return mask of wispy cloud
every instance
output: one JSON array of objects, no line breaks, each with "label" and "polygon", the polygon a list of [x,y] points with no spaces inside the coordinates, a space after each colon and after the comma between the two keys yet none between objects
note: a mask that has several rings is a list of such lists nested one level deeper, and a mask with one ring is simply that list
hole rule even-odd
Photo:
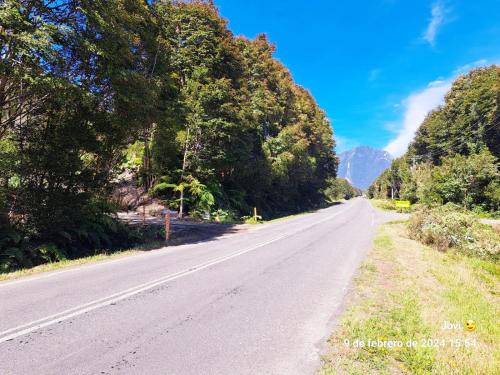
[{"label": "wispy cloud", "polygon": [[369,73],[368,80],[371,82],[377,80],[379,78],[381,71],[380,69],[372,69]]},{"label": "wispy cloud", "polygon": [[345,137],[337,135],[335,135],[336,145],[336,152],[339,153],[346,151],[347,151],[356,147],[359,146],[360,143],[355,140]]},{"label": "wispy cloud", "polygon": [[450,9],[446,7],[442,1],[437,1],[432,5],[431,10],[431,17],[429,23],[421,38],[432,46],[434,46],[437,35],[440,28],[446,21],[446,15],[450,13]]},{"label": "wispy cloud", "polygon": [[485,66],[489,63],[487,59],[481,59],[471,63],[463,65],[454,70],[453,74],[457,76],[466,73],[472,69],[483,66]]},{"label": "wispy cloud", "polygon": [[406,151],[408,146],[413,140],[415,133],[429,112],[434,109],[443,104],[445,95],[451,87],[452,83],[457,76],[477,67],[488,65],[488,60],[482,59],[455,69],[452,74],[451,78],[435,80],[428,83],[427,87],[411,94],[403,100],[401,104],[404,111],[402,118],[399,122],[387,124],[386,129],[397,129],[395,138],[390,141],[384,149],[387,151],[395,157],[399,157]]},{"label": "wispy cloud", "polygon": [[436,81],[430,83],[425,89],[411,94],[403,101],[404,111],[404,116],[397,135],[384,149],[395,157],[401,156],[406,150],[410,142],[413,140],[414,134],[429,112],[443,103],[445,94],[451,88],[451,81]]}]

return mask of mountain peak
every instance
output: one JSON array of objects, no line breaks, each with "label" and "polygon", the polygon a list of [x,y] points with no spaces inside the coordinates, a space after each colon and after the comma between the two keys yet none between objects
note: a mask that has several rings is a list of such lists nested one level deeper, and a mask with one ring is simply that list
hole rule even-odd
[{"label": "mountain peak", "polygon": [[365,145],[361,145],[351,150],[346,151],[339,154],[340,163],[339,167],[338,176],[346,179],[355,186],[362,189],[367,189],[380,173],[390,166],[393,157],[386,151],[373,148]]}]

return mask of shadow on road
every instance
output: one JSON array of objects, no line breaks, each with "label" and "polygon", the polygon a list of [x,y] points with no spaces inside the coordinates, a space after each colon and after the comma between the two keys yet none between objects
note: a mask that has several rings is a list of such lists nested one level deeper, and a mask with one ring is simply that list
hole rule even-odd
[{"label": "shadow on road", "polygon": [[135,212],[123,212],[118,214],[119,219],[130,226],[139,228],[144,232],[149,232],[148,237],[152,237],[153,242],[145,244],[140,248],[146,251],[165,246],[176,246],[184,244],[188,244],[204,242],[226,235],[246,231],[243,225],[213,223],[172,220],[170,227],[170,237],[168,242],[164,241],[164,218],[146,215],[144,216]]},{"label": "shadow on road", "polygon": [[241,225],[225,224],[203,223],[195,223],[191,224],[181,223],[174,223],[171,227],[171,235],[167,245],[172,246],[204,242],[227,235],[245,231],[245,230]]}]

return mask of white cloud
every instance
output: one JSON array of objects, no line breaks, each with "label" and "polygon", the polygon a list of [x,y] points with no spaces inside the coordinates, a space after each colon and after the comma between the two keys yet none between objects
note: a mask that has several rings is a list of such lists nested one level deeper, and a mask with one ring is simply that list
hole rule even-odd
[{"label": "white cloud", "polygon": [[359,146],[359,142],[349,138],[337,135],[335,135],[336,147],[336,152],[339,153],[346,151],[347,151],[356,147]]},{"label": "white cloud", "polygon": [[428,85],[428,87],[439,87],[443,85],[443,84],[447,82],[446,81],[442,79],[438,79],[440,80],[431,81]]},{"label": "white cloud", "polygon": [[385,128],[388,130],[398,129],[396,137],[389,142],[384,149],[395,157],[401,156],[406,151],[408,146],[413,140],[415,133],[429,112],[444,103],[444,97],[451,87],[452,83],[458,75],[462,74],[474,68],[488,65],[488,60],[482,59],[469,64],[464,65],[454,70],[451,78],[434,80],[429,83],[425,89],[412,93],[401,102],[404,112],[402,118],[399,122],[386,124]]},{"label": "white cloud", "polygon": [[399,157],[406,152],[408,145],[413,139],[415,133],[429,112],[443,103],[445,94],[451,88],[451,80],[446,81],[435,81],[423,90],[412,94],[405,99],[402,103],[405,111],[400,129],[397,135],[384,149],[395,157]]},{"label": "white cloud", "polygon": [[437,1],[432,5],[431,10],[431,17],[428,25],[422,36],[422,39],[427,42],[432,46],[434,46],[436,37],[439,29],[445,22],[445,16],[449,13],[449,9],[447,9],[441,1]]},{"label": "white cloud", "polygon": [[457,76],[466,73],[471,70],[478,67],[485,66],[489,63],[487,59],[481,59],[459,67],[452,73]]},{"label": "white cloud", "polygon": [[388,122],[383,125],[384,129],[392,133],[394,133],[398,134],[400,129],[400,125],[398,121],[397,123],[396,121],[394,122]]}]

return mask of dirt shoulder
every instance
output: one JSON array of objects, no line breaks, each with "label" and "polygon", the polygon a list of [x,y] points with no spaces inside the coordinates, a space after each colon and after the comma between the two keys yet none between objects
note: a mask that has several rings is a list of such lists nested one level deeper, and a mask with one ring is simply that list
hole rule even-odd
[{"label": "dirt shoulder", "polygon": [[[329,342],[329,351],[324,357],[324,364],[320,374],[412,373],[459,374],[487,374],[500,373],[500,329],[498,323],[500,312],[500,265],[451,253],[441,253],[408,238],[405,225],[400,223],[382,225],[375,240],[373,248],[360,270],[348,298],[348,307]],[[473,321],[477,328],[469,333],[466,321]]]}]

